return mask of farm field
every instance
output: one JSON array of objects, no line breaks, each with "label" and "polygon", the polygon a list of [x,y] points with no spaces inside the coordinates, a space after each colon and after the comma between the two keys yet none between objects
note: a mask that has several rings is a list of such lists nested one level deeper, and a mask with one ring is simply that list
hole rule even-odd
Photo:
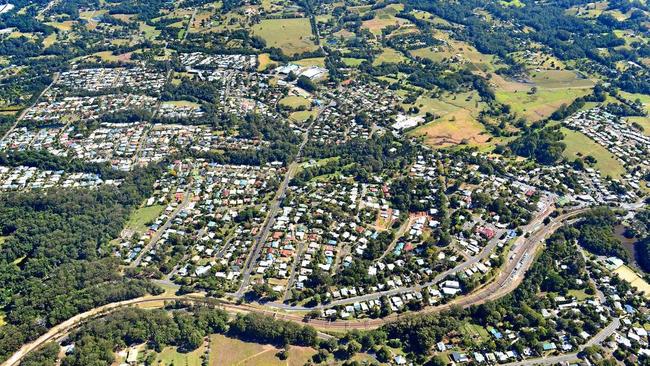
[{"label": "farm field", "polygon": [[314,51],[317,47],[312,40],[311,26],[308,18],[294,18],[292,19],[265,19],[252,27],[253,33],[263,38],[269,47],[280,47],[285,54],[290,55],[303,52]]},{"label": "farm field", "polygon": [[599,169],[603,176],[611,176],[617,178],[624,174],[625,170],[619,161],[606,149],[582,133],[564,128],[562,128],[562,132],[565,136],[564,141],[566,148],[563,155],[568,159],[572,160],[580,156],[592,155],[597,161],[595,168]]},{"label": "farm field", "polygon": [[398,18],[394,15],[403,10],[404,6],[400,4],[392,4],[386,7],[375,11],[375,15],[372,19],[368,20],[362,22],[362,27],[366,28],[372,33],[376,35],[380,35],[383,29],[389,26],[400,26],[410,23],[404,19]]},{"label": "farm field", "polygon": [[137,232],[141,233],[148,229],[146,224],[156,219],[164,209],[166,207],[162,205],[153,205],[148,207],[141,207],[134,212],[132,214],[127,223],[126,227]]}]

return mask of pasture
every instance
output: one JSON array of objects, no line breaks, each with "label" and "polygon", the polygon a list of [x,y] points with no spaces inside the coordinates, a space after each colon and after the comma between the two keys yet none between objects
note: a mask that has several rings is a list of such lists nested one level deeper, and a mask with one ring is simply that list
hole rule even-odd
[{"label": "pasture", "polygon": [[308,18],[293,18],[291,19],[265,19],[252,27],[253,33],[264,39],[269,47],[279,47],[285,54],[290,55],[316,50],[317,48],[312,39],[311,26]]}]

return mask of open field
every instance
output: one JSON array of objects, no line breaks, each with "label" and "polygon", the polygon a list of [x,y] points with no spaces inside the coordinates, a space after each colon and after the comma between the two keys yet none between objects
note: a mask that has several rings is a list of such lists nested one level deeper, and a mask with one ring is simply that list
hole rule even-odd
[{"label": "open field", "polygon": [[179,107],[186,107],[199,108],[200,104],[193,102],[185,100],[177,100],[175,101],[168,101],[163,103],[163,105],[169,105]]},{"label": "open field", "polygon": [[618,160],[605,148],[598,144],[582,133],[564,128],[562,128],[562,132],[565,136],[564,141],[566,148],[563,155],[568,159],[572,160],[580,156],[584,157],[591,154],[597,161],[595,168],[599,169],[604,176],[608,175],[617,178],[624,174],[625,170]]},{"label": "open field", "polygon": [[267,53],[263,53],[258,56],[258,71],[263,71],[270,66],[273,61],[271,59],[269,54]]},{"label": "open field", "polygon": [[594,82],[590,79],[584,78],[572,71],[566,70],[545,70],[538,72],[531,71],[531,81],[539,88],[546,88],[550,89],[557,88],[573,88],[577,89],[584,88],[590,88],[594,86]]},{"label": "open field", "polygon": [[[534,94],[521,90],[511,91],[497,90],[495,94],[497,101],[511,106],[513,112],[531,121],[536,121],[548,117],[563,104],[570,104],[577,98],[588,94],[590,89],[585,88],[583,89],[540,89]],[[529,85],[528,88],[531,88],[535,85]]]},{"label": "open field", "polygon": [[168,366],[201,366],[201,356],[205,354],[206,350],[206,346],[201,346],[195,351],[188,353],[180,353],[173,347],[167,347],[157,354],[153,365]]},{"label": "open field", "polygon": [[294,110],[302,107],[305,108],[309,108],[311,104],[310,101],[302,97],[298,96],[289,96],[282,98],[279,102],[279,104],[283,107]]},{"label": "open field", "polygon": [[360,65],[366,59],[352,58],[342,58],[342,61],[349,67],[355,67]]},{"label": "open field", "polygon": [[317,111],[315,110],[308,111],[310,110],[306,111],[300,111],[292,112],[289,116],[290,119],[296,122],[303,122],[307,121],[310,117],[314,117],[314,119],[317,115]]},{"label": "open field", "polygon": [[424,143],[433,147],[447,147],[452,145],[465,144],[474,146],[483,145],[487,143],[490,136],[485,130],[483,126],[466,110],[459,110],[422,126],[418,127],[409,133],[409,135],[424,138]]},{"label": "open field", "polygon": [[487,330],[483,327],[479,325],[468,323],[464,323],[461,328],[461,329],[465,334],[469,334],[474,339],[478,339],[482,341],[488,340],[490,337]]},{"label": "open field", "polygon": [[317,352],[311,348],[292,346],[289,349],[289,356],[287,360],[282,361],[274,355],[280,350],[273,346],[247,342],[242,341],[226,337],[222,335],[212,335],[210,338],[210,345],[209,366],[216,366],[244,365],[293,366],[302,366]]},{"label": "open field", "polygon": [[294,63],[301,66],[306,67],[312,66],[325,67],[325,58],[323,57],[317,57],[315,58],[307,58],[299,60],[292,62]]},{"label": "open field", "polygon": [[147,223],[148,223],[156,219],[164,209],[166,207],[162,205],[153,205],[148,207],[141,207],[132,213],[126,225],[127,228],[133,230],[137,232],[142,233],[147,230]]},{"label": "open field", "polygon": [[387,47],[382,49],[382,53],[378,55],[372,65],[379,65],[385,63],[398,63],[406,60],[406,58],[403,54],[396,50],[392,48]]},{"label": "open field", "polygon": [[644,130],[643,132],[645,136],[650,136],[650,118],[646,117],[627,117],[626,119],[630,122],[635,122],[642,126]]},{"label": "open field", "polygon": [[646,298],[650,298],[650,284],[649,284],[635,272],[625,264],[614,271],[620,278],[630,283],[631,285],[644,293]]},{"label": "open field", "polygon": [[263,38],[269,47],[280,47],[284,53],[288,55],[310,51],[317,49],[317,47],[311,39],[311,26],[308,18],[294,18],[292,19],[265,19],[252,27],[253,33]]},{"label": "open field", "polygon": [[402,4],[392,4],[380,9],[375,11],[375,15],[372,19],[368,20],[362,22],[362,27],[368,29],[371,33],[376,34],[381,34],[383,29],[389,26],[401,26],[410,23],[410,22],[406,20],[395,16],[398,12],[402,11],[404,7]]}]

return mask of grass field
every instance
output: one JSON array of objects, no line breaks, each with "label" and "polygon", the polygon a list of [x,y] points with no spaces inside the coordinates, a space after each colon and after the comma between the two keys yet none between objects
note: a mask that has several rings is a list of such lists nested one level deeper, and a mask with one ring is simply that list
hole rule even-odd
[{"label": "grass field", "polygon": [[571,160],[575,159],[580,155],[584,156],[591,155],[597,160],[595,167],[600,170],[602,175],[606,176],[609,175],[615,178],[618,178],[625,173],[625,169],[615,157],[605,148],[598,144],[582,133],[564,128],[561,129],[565,136],[564,141],[566,148],[564,152],[564,156]]},{"label": "grass field", "polygon": [[360,65],[366,59],[352,58],[342,58],[343,63],[344,63],[349,67],[355,67]]},{"label": "grass field", "polygon": [[298,60],[292,62],[294,63],[301,66],[306,67],[312,66],[325,67],[325,58],[323,57],[317,57],[315,58],[309,58]]},{"label": "grass field", "polygon": [[315,118],[317,114],[317,110],[312,110],[310,111],[300,111],[292,112],[289,116],[290,119],[294,121],[299,123],[307,121],[309,118],[313,116]]},{"label": "grass field", "polygon": [[271,65],[272,61],[269,54],[267,53],[263,53],[258,56],[258,71],[263,71]]},{"label": "grass field", "polygon": [[[570,104],[577,98],[585,95],[589,93],[591,89],[540,89],[534,94],[530,94],[526,91],[519,90],[511,91],[497,90],[495,94],[498,102],[504,103],[510,105],[513,111],[531,121],[536,121],[548,117],[563,104]],[[535,85],[529,85],[529,89]]]},{"label": "grass field", "polygon": [[465,144],[473,146],[478,146],[485,145],[490,137],[481,124],[471,115],[469,111],[461,109],[417,128],[409,132],[409,135],[417,137],[423,137],[425,144],[434,147],[446,147],[454,145]]},{"label": "grass field", "polygon": [[146,224],[156,219],[165,208],[165,206],[161,205],[153,205],[148,207],[139,207],[136,211],[132,213],[126,225],[126,227],[140,233],[142,233],[148,229]]},{"label": "grass field", "polygon": [[201,366],[201,358],[206,352],[206,346],[201,346],[195,351],[188,353],[180,353],[173,347],[167,347],[157,354],[153,365],[158,366]]},{"label": "grass field", "polygon": [[576,299],[581,301],[591,297],[590,295],[586,294],[584,290],[570,290],[569,289],[568,294],[575,297]]},{"label": "grass field", "polygon": [[280,350],[273,346],[246,342],[226,337],[222,335],[212,335],[210,338],[210,345],[209,366],[216,366],[246,365],[251,366],[257,365],[274,366],[302,366],[317,352],[311,348],[291,346],[289,350],[289,356],[287,360],[283,361],[278,359],[275,354]]},{"label": "grass field", "polygon": [[280,47],[284,53],[288,55],[310,51],[314,51],[317,47],[311,39],[312,34],[309,19],[305,18],[295,18],[291,19],[265,19],[252,27],[253,33],[263,38],[266,42],[268,47]]},{"label": "grass field", "polygon": [[385,63],[397,63],[402,62],[407,60],[403,54],[396,50],[392,48],[387,47],[382,49],[382,53],[378,55],[372,65],[379,65]]},{"label": "grass field", "polygon": [[464,334],[468,334],[473,337],[471,338],[482,340],[480,341],[488,340],[490,337],[487,330],[483,327],[479,325],[468,323],[464,323],[461,328]]},{"label": "grass field", "polygon": [[302,97],[298,96],[289,96],[282,98],[279,102],[280,105],[286,108],[295,110],[301,107],[308,108],[311,106],[311,102],[308,100]]},{"label": "grass field", "polygon": [[545,70],[538,72],[531,72],[531,81],[539,88],[546,88],[550,89],[557,88],[571,88],[573,89],[590,88],[594,86],[593,80],[581,77],[573,71],[565,70]]},{"label": "grass field", "polygon": [[177,107],[186,107],[199,108],[200,104],[194,102],[183,100],[178,100],[176,101],[169,101],[162,103],[165,105],[171,105]]},{"label": "grass field", "polygon": [[627,117],[627,120],[631,122],[635,122],[642,126],[644,130],[643,132],[646,136],[650,136],[650,118],[646,117]]},{"label": "grass field", "polygon": [[409,21],[395,16],[399,11],[403,10],[404,6],[400,4],[392,4],[381,9],[375,10],[375,15],[372,19],[368,20],[362,22],[362,27],[366,28],[372,33],[377,35],[381,34],[383,29],[389,26],[401,26],[409,23]]},{"label": "grass field", "polygon": [[625,265],[623,265],[615,270],[614,273],[618,274],[620,278],[630,283],[634,287],[643,292],[646,298],[650,298],[650,284],[649,284],[635,272],[632,269]]}]

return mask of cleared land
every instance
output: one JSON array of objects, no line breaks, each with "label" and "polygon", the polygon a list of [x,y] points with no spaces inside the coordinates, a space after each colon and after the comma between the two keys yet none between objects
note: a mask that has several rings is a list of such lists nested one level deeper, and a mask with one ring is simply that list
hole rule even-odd
[{"label": "cleared land", "polygon": [[[563,104],[570,104],[577,98],[588,94],[591,89],[538,89],[536,93],[532,94],[525,91],[514,91],[514,92],[499,90],[495,93],[497,101],[510,105],[513,111],[531,121],[536,121],[548,117]],[[529,89],[533,87],[534,85],[530,85]]]},{"label": "cleared land", "polygon": [[382,53],[378,55],[373,64],[378,65],[385,63],[397,63],[402,62],[407,60],[405,56],[401,53],[395,49],[386,47],[382,49]]},{"label": "cleared land", "polygon": [[644,293],[646,298],[650,298],[650,284],[649,284],[635,272],[632,269],[625,265],[623,265],[615,270],[614,273],[618,274],[620,278],[630,283],[634,287],[635,287],[640,291]]},{"label": "cleared land", "polygon": [[153,365],[168,366],[201,366],[201,356],[206,353],[206,346],[202,346],[193,352],[185,353],[178,352],[176,348],[172,347],[167,347],[157,354]]},{"label": "cleared land", "polygon": [[274,355],[281,350],[273,346],[247,342],[242,341],[226,337],[222,335],[212,335],[210,338],[210,343],[209,366],[216,366],[243,365],[256,365],[283,366],[287,365],[294,366],[302,366],[317,352],[311,348],[291,346],[289,349],[289,356],[287,360],[282,361]]},{"label": "cleared land", "polygon": [[127,228],[141,233],[147,230],[147,223],[151,222],[157,218],[164,209],[166,207],[162,205],[153,205],[148,207],[142,207],[133,212],[126,226]]},{"label": "cleared land", "polygon": [[571,160],[580,156],[584,157],[590,155],[594,157],[597,161],[595,168],[599,169],[604,176],[608,175],[617,178],[624,174],[625,170],[618,160],[605,148],[580,132],[570,130],[566,128],[561,128],[565,136],[564,141],[566,148],[564,152],[564,156]]},{"label": "cleared land", "polygon": [[252,27],[253,33],[263,38],[269,47],[276,47],[281,48],[284,53],[288,55],[292,55],[298,53],[306,52],[315,50],[317,47],[311,39],[311,26],[308,18],[294,18],[292,19],[265,19]]}]

